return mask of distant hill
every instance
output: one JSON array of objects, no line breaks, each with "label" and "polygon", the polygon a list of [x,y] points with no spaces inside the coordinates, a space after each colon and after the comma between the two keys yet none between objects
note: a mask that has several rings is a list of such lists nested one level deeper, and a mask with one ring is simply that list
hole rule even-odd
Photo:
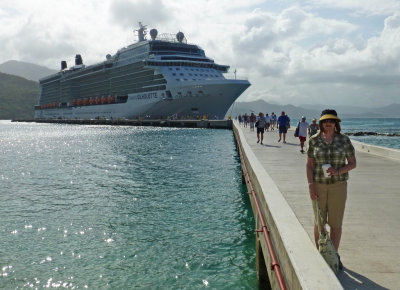
[{"label": "distant hill", "polygon": [[377,108],[372,112],[382,114],[388,115],[392,115],[391,116],[400,118],[400,104],[392,104],[390,105],[385,107]]},{"label": "distant hill", "polygon": [[[257,114],[260,112],[271,114],[273,112],[279,116],[283,110],[293,119],[299,119],[304,115],[309,120],[314,117],[318,118],[323,109],[327,109],[325,105],[304,105],[300,106],[271,104],[261,100],[258,100],[250,102],[235,102],[228,111],[228,115],[235,117],[240,114],[255,112],[253,113]],[[400,103],[398,104],[393,104],[388,106],[376,108],[350,107],[348,108],[344,106],[334,107],[332,108],[337,110],[339,116],[345,118],[366,118],[370,117],[375,118],[385,118],[383,117],[392,118],[400,118]]]},{"label": "distant hill", "polygon": [[[387,117],[393,118],[394,117],[400,118],[400,103],[396,104],[392,104],[384,107],[369,108],[353,106],[347,106],[343,105],[334,107],[335,110],[342,115],[348,117]],[[314,109],[318,109],[324,106],[322,105],[310,105],[304,104],[299,107],[305,107]]]},{"label": "distant hill", "polygon": [[314,117],[318,118],[322,110],[323,109],[307,109],[299,107],[292,105],[283,105],[271,104],[266,102],[262,100],[256,100],[258,101],[246,102],[237,102],[229,109],[228,113],[235,117],[239,114],[249,113],[254,112],[257,116],[259,112],[268,113],[269,115],[273,112],[278,116],[280,116],[283,110],[291,119],[300,119],[303,115],[310,119]]},{"label": "distant hill", "polygon": [[37,103],[39,94],[39,86],[38,82],[28,80],[24,78],[8,74],[0,73],[0,119],[14,119],[18,118],[27,119],[32,119],[34,115],[34,105]]},{"label": "distant hill", "polygon": [[55,70],[53,70],[46,67],[30,63],[12,60],[0,64],[0,72],[13,75],[19,76],[25,78],[29,80],[37,81],[42,77],[58,72]]}]

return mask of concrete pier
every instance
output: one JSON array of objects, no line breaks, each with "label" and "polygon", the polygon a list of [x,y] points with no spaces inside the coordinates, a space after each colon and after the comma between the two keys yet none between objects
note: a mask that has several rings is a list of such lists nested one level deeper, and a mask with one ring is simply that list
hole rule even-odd
[{"label": "concrete pier", "polygon": [[[339,251],[345,268],[336,278],[321,258],[314,245],[312,211],[305,171],[306,155],[301,153],[298,138],[293,137],[293,129],[287,133],[287,143],[278,142],[278,131],[271,131],[264,134],[264,145],[257,144],[256,132],[250,132],[250,128],[244,128],[235,122],[233,126],[239,145],[243,147],[246,162],[251,169],[253,180],[258,191],[268,225],[288,289],[364,289],[399,289],[400,279],[400,151],[381,148],[357,142],[352,142],[356,149],[357,168],[349,173],[348,192],[341,244]],[[269,266],[268,255],[264,253],[272,287],[276,288]],[[262,240],[258,232],[256,240]]]}]

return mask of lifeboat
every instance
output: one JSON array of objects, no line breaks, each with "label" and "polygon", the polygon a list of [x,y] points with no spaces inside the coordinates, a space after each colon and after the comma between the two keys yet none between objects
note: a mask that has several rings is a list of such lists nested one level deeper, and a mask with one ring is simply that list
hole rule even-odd
[{"label": "lifeboat", "polygon": [[96,104],[101,104],[102,102],[102,101],[101,97],[96,97]]},{"label": "lifeboat", "polygon": [[108,97],[107,96],[103,96],[102,99],[102,104],[107,104],[108,102]]},{"label": "lifeboat", "polygon": [[90,98],[89,100],[89,104],[92,105],[96,104],[96,99],[94,98]]},{"label": "lifeboat", "polygon": [[115,101],[115,97],[113,96],[108,96],[108,103],[114,103]]}]

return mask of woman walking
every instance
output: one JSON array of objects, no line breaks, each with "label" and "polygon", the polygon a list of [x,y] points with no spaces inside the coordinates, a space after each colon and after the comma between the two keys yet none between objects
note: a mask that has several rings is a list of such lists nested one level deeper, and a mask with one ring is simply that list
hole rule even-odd
[{"label": "woman walking", "polygon": [[[347,195],[347,188],[348,172],[356,167],[356,160],[354,148],[349,138],[341,133],[340,120],[337,115],[337,111],[327,109],[322,112],[319,121],[320,132],[312,136],[309,141],[309,146],[307,152],[307,161],[306,170],[309,188],[310,197],[313,202],[314,218],[314,235],[316,244],[318,248],[319,233],[317,224],[316,201],[320,205],[322,217],[324,222],[329,224],[330,228],[330,236],[336,251],[338,253],[342,232],[342,225]],[[322,165],[330,164],[325,176]],[[337,254],[339,259],[339,269],[343,268],[339,254]]]},{"label": "woman walking", "polygon": [[256,121],[256,117],[253,112],[252,112],[250,116],[249,115],[250,130],[250,131],[254,131],[254,126]]},{"label": "woman walking", "polygon": [[312,122],[310,126],[310,134],[309,132],[310,137],[314,135],[318,132],[319,128],[318,124],[316,122],[316,118],[314,118],[313,117]]}]

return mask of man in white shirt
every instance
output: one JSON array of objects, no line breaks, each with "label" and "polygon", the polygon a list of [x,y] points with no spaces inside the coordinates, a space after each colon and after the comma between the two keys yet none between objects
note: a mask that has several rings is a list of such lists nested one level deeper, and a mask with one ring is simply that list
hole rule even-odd
[{"label": "man in white shirt", "polygon": [[276,123],[276,119],[277,119],[275,114],[273,111],[270,118],[271,118],[271,130],[275,130],[274,129]]},{"label": "man in white shirt", "polygon": [[306,152],[304,150],[304,144],[306,140],[307,134],[307,132],[310,133],[310,129],[309,125],[306,121],[305,122],[306,118],[305,116],[302,116],[301,123],[300,121],[298,125],[299,127],[299,137],[301,149],[300,152],[302,153]]},{"label": "man in white shirt", "polygon": [[268,114],[267,112],[265,116],[266,126],[266,131],[269,131],[270,124],[271,118]]}]

